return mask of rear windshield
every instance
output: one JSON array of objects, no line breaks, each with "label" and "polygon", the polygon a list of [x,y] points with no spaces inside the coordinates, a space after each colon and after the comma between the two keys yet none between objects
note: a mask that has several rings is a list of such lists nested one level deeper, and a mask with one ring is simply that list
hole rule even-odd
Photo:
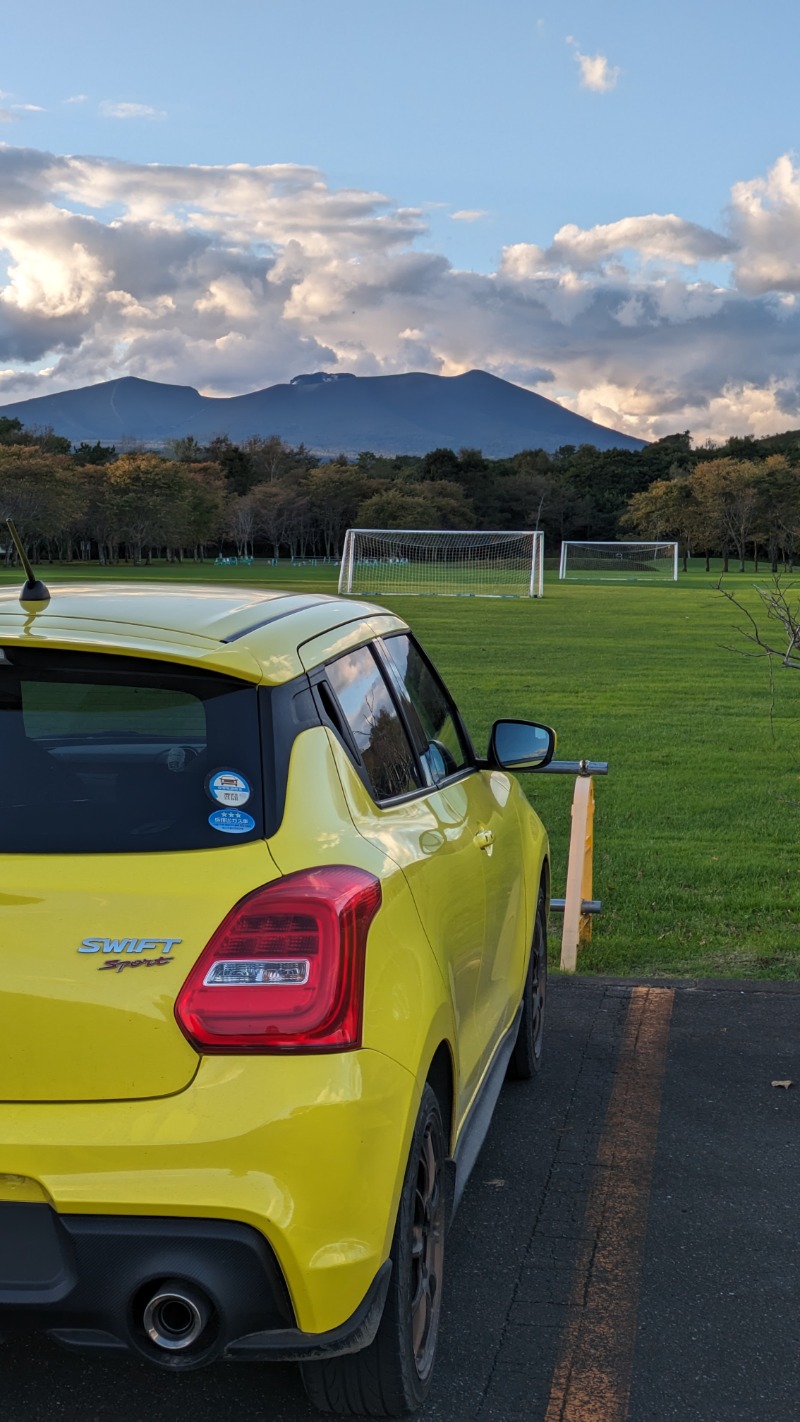
[{"label": "rear windshield", "polygon": [[257,688],[225,677],[138,659],[36,651],[0,647],[0,853],[102,853],[183,850],[231,845],[264,835]]}]

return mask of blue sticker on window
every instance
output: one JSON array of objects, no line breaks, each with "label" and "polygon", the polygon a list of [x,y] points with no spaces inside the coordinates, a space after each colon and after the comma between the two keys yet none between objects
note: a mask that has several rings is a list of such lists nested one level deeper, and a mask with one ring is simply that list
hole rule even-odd
[{"label": "blue sticker on window", "polygon": [[207,784],[207,789],[211,798],[222,805],[233,807],[241,807],[249,800],[251,793],[250,785],[244,776],[235,770],[225,769],[214,772],[209,778]]},{"label": "blue sticker on window", "polygon": [[255,829],[255,820],[248,814],[242,811],[231,809],[222,809],[214,812],[208,817],[208,821],[212,828],[228,834],[245,834]]}]

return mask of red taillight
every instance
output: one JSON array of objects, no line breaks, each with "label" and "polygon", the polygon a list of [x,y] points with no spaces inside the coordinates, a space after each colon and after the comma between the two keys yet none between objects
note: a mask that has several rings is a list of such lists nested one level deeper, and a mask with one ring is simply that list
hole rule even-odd
[{"label": "red taillight", "polygon": [[179,1027],[200,1053],[259,1053],[320,1050],[333,1051],[359,1047],[361,1039],[366,933],[381,902],[381,885],[374,876],[358,868],[331,866],[293,873],[250,894],[232,909],[211,939],[179,993],[174,1011]]}]

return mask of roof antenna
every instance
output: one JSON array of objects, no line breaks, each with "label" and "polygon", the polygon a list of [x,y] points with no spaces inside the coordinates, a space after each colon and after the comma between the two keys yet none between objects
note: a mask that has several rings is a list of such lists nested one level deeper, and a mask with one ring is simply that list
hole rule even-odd
[{"label": "roof antenna", "polygon": [[37,605],[47,604],[50,600],[50,593],[46,586],[41,580],[37,579],[12,519],[6,519],[8,529],[21,563],[26,574],[26,581],[20,594],[20,601],[23,606],[30,604]]}]

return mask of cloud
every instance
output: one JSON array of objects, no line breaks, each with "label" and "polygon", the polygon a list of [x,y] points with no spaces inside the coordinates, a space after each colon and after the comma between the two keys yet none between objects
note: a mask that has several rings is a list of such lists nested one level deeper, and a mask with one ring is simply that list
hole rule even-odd
[{"label": "cloud", "polygon": [[28,102],[19,101],[12,92],[0,90],[0,100],[5,101],[5,106],[0,108],[0,122],[13,122],[18,121],[20,115],[31,113],[42,113],[46,111],[42,106]]},{"label": "cloud", "polygon": [[607,93],[615,88],[621,74],[621,69],[610,66],[607,56],[599,54],[591,56],[583,54],[578,47],[577,42],[572,36],[567,36],[566,43],[574,49],[574,57],[579,66],[581,86],[597,93]]},{"label": "cloud", "polygon": [[147,105],[133,102],[123,102],[103,101],[100,105],[100,111],[104,116],[122,120],[133,119],[160,120],[166,118],[166,113]]},{"label": "cloud", "polygon": [[484,210],[472,209],[461,209],[450,214],[452,220],[470,223],[478,221],[487,217],[489,213]]},{"label": "cloud", "polygon": [[735,241],[669,213],[627,218],[589,229],[581,229],[574,225],[566,225],[557,232],[550,247],[544,249],[531,244],[517,244],[507,250],[507,262],[512,263],[518,276],[533,275],[540,271],[564,269],[583,272],[602,269],[610,259],[617,259],[625,252],[633,253],[642,261],[659,260],[668,263],[693,266],[699,262],[725,260],[736,249]]},{"label": "cloud", "polygon": [[129,374],[195,386],[207,393],[240,393],[320,368],[370,375],[422,370],[452,375],[477,366],[542,392],[594,419],[646,439],[689,427],[699,439],[749,431],[766,434],[800,421],[800,169],[789,155],[764,175],[737,184],[719,232],[674,214],[643,214],[588,228],[563,225],[546,247],[523,241],[507,245],[493,274],[458,271],[431,245],[421,209],[398,206],[382,193],[331,187],[317,169],[291,164],[181,167],[59,155],[0,143],[0,402]]},{"label": "cloud", "polygon": [[66,104],[81,104],[87,102],[88,95],[82,94],[78,94],[66,98],[63,102]]},{"label": "cloud", "polygon": [[790,154],[778,159],[766,176],[737,183],[731,192],[730,224],[741,251],[736,264],[737,281],[741,289],[751,294],[773,292],[800,293],[800,171]]}]

